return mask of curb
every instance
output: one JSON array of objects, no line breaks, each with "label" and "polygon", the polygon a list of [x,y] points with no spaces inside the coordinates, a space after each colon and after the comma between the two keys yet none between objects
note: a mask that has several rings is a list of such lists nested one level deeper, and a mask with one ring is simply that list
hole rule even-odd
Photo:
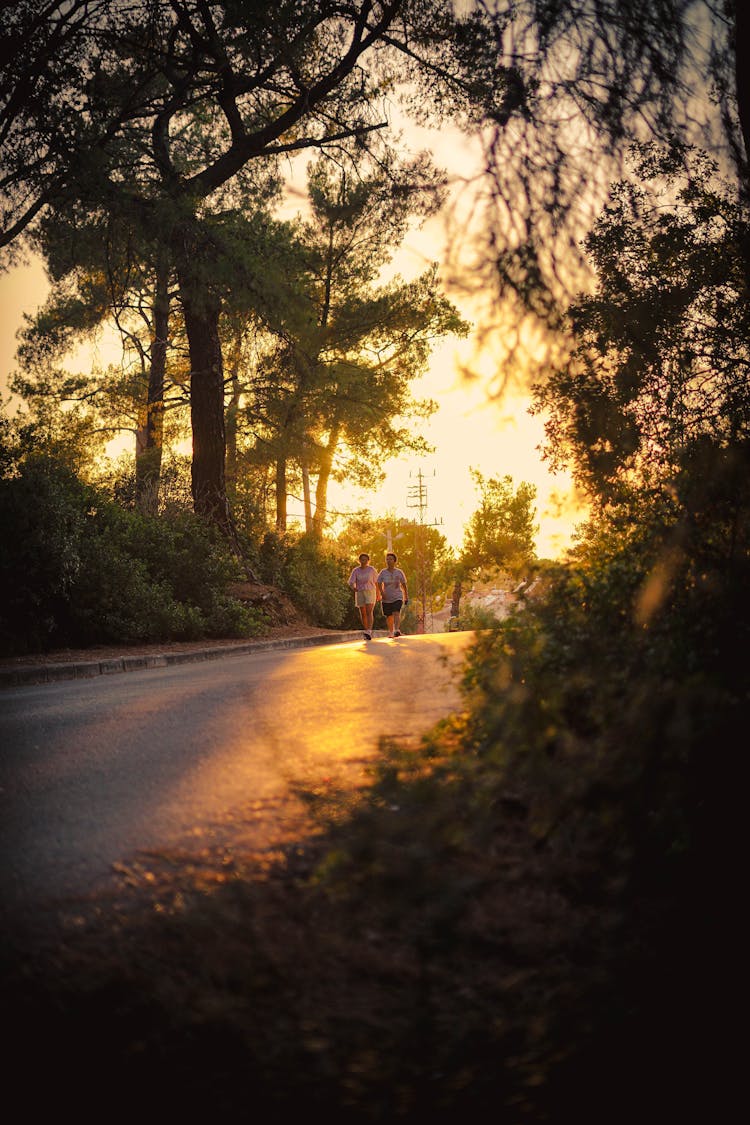
[{"label": "curb", "polygon": [[361,631],[325,633],[305,637],[250,641],[230,647],[209,648],[187,652],[157,653],[139,656],[126,656],[95,661],[20,666],[11,668],[0,668],[0,688],[89,678],[132,671],[217,659],[230,656],[243,655],[272,650],[308,647],[316,645],[347,642],[362,639]]}]

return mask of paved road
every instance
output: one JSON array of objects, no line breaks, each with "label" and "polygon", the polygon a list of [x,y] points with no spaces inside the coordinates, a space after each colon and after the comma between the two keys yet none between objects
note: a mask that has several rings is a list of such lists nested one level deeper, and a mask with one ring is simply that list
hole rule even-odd
[{"label": "paved road", "polygon": [[471,634],[457,633],[340,644],[311,649],[231,656],[212,662],[132,672],[124,675],[8,689],[0,697],[0,905],[10,925],[17,917],[69,910],[77,897],[99,893],[111,882],[115,864],[129,864],[138,852],[243,846],[257,849],[272,846],[299,817],[301,806],[293,799],[293,785],[322,785],[362,778],[382,736],[416,738],[460,703],[455,674]]}]

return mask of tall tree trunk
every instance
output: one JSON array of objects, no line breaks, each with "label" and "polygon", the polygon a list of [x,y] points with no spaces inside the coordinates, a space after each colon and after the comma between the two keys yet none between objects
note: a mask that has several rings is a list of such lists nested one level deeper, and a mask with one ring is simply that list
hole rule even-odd
[{"label": "tall tree trunk", "polygon": [[193,505],[195,512],[217,527],[226,538],[249,580],[258,581],[250,566],[233,521],[227,497],[225,473],[226,441],[224,410],[224,373],[219,328],[221,300],[201,274],[201,265],[211,248],[210,244],[201,245],[193,230],[185,223],[175,229],[172,242],[189,351],[191,374],[191,423],[193,444],[191,474]]},{"label": "tall tree trunk", "polygon": [[144,424],[136,436],[136,457],[135,472],[136,502],[139,509],[145,513],[155,515],[158,509],[158,498],[163,445],[164,396],[169,316],[169,262],[166,254],[160,253],[157,259],[154,293],[149,377]]},{"label": "tall tree trunk", "polygon": [[[278,442],[277,447],[280,451],[276,457],[276,531],[282,534],[286,531],[288,514],[287,463],[289,459],[289,453],[300,446],[297,427],[300,410],[299,400],[294,394],[287,403],[284,415],[279,424]],[[302,459],[304,462],[304,437],[302,443]],[[297,391],[304,384],[301,378]]]},{"label": "tall tree trunk", "polygon": [[276,494],[276,531],[280,534],[285,534],[287,527],[287,494],[286,471],[286,457],[283,455],[279,455],[276,460],[276,486],[275,490]]},{"label": "tall tree trunk", "polygon": [[450,613],[452,617],[458,617],[460,610],[460,603],[462,592],[462,581],[460,578],[455,581],[452,593]]},{"label": "tall tree trunk", "polygon": [[[746,204],[750,199],[750,73],[746,64],[750,61],[750,53],[747,46],[750,33],[750,13],[744,0],[735,0],[734,5],[735,45],[735,69],[737,112],[744,148],[744,166],[741,164],[738,170],[741,182],[741,192]],[[742,240],[742,249],[746,284],[750,290],[750,239],[746,234]]]},{"label": "tall tree trunk", "polygon": [[316,489],[316,503],[313,524],[316,536],[322,536],[327,516],[327,490],[332,470],[333,461],[341,433],[341,424],[337,421],[332,426],[327,445],[321,449],[320,458],[320,465]]},{"label": "tall tree trunk", "polygon": [[234,362],[230,375],[231,396],[227,405],[225,426],[226,430],[226,462],[225,469],[226,489],[228,501],[232,505],[236,504],[237,488],[237,421],[240,398],[240,387],[237,364]]},{"label": "tall tree trunk", "polygon": [[[735,39],[735,74],[738,117],[745,150],[745,162],[750,161],[750,75],[746,65],[749,59],[748,45],[750,34],[750,13],[744,0],[735,0],[734,5]],[[750,186],[746,181],[743,187],[747,193]]]},{"label": "tall tree trunk", "polygon": [[176,225],[172,237],[172,251],[176,266],[190,359],[192,450],[192,491],[194,511],[220,528],[231,539],[233,530],[226,496],[225,467],[224,374],[219,332],[220,297],[211,287],[205,262],[210,261],[212,248],[209,239],[199,231],[195,222],[187,220]]},{"label": "tall tree trunk", "polygon": [[313,519],[309,470],[306,455],[303,452],[301,468],[302,473],[303,493],[305,528],[307,534],[315,534],[315,527]]},{"label": "tall tree trunk", "polygon": [[228,533],[230,527],[225,478],[225,440],[223,368],[218,326],[220,301],[205,290],[196,294],[181,280],[181,293],[191,366],[191,420],[193,444],[192,459],[192,494],[195,511]]}]

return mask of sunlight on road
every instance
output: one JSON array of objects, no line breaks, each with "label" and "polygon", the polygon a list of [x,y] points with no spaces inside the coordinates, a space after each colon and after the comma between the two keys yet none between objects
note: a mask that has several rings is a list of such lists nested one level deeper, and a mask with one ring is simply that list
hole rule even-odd
[{"label": "sunlight on road", "polygon": [[268,695],[260,709],[259,720],[278,733],[277,698],[282,699],[287,709],[283,717],[285,737],[307,754],[344,758],[374,749],[380,736],[409,739],[419,736],[461,703],[456,680],[468,634],[455,634],[449,637],[434,636],[412,637],[393,642],[385,639],[337,646],[324,650],[301,652],[268,682]]},{"label": "sunlight on road", "polygon": [[376,754],[381,736],[412,743],[461,704],[457,681],[463,653],[473,634],[464,633],[357,642],[290,652],[281,665],[277,663],[258,681],[248,682],[246,695],[239,694],[231,709],[212,725],[211,746],[201,762],[185,775],[174,797],[177,804],[198,801],[205,815],[225,815],[240,802],[257,804],[281,799],[293,783],[313,783],[315,779],[343,778],[344,773],[350,782],[364,779],[367,763]]},{"label": "sunlight on road", "polygon": [[315,829],[300,790],[327,797],[366,782],[382,736],[413,744],[440,719],[462,706],[457,676],[472,633],[420,636],[272,651],[86,681],[21,689],[7,694],[3,730],[9,747],[0,770],[4,801],[0,833],[6,864],[0,871],[0,896],[20,910],[27,905],[88,892],[100,881],[109,887],[114,863],[137,879],[150,879],[159,860],[194,865],[215,882],[225,877],[225,857],[241,854],[262,865],[280,845]]}]

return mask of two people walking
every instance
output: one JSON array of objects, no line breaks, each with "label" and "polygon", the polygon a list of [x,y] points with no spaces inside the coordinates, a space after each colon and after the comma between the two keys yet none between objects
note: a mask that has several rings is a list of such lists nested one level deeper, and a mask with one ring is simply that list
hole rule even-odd
[{"label": "two people walking", "polygon": [[362,553],[359,557],[359,566],[353,569],[347,583],[355,595],[355,604],[359,610],[365,639],[372,640],[375,604],[380,600],[387,625],[389,638],[401,636],[400,625],[400,614],[404,605],[408,603],[408,589],[405,573],[396,566],[397,558],[396,553],[390,552],[386,555],[386,567],[378,573],[370,563],[370,554]]}]

